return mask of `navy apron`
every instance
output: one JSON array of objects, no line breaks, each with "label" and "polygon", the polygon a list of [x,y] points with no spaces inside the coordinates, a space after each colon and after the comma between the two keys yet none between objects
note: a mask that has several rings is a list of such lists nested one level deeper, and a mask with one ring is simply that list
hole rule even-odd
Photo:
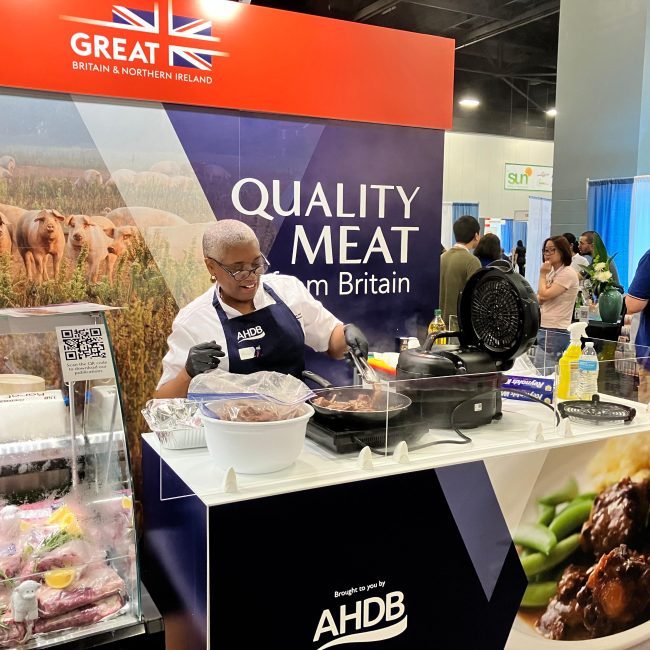
[{"label": "navy apron", "polygon": [[248,374],[259,371],[275,371],[301,378],[301,374],[305,367],[304,354],[305,336],[299,321],[290,309],[269,286],[262,284],[263,288],[276,302],[258,310],[229,319],[219,301],[216,289],[213,299],[213,305],[221,322],[225,336],[229,361],[229,372],[241,374]]}]

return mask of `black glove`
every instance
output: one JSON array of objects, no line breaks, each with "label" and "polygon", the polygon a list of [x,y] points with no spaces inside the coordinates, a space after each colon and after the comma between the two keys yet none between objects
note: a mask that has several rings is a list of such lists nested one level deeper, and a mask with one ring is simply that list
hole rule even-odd
[{"label": "black glove", "polygon": [[362,331],[355,324],[348,324],[344,326],[344,335],[346,343],[350,349],[351,352],[358,357],[367,359],[369,347],[368,341]]},{"label": "black glove", "polygon": [[216,368],[219,364],[220,358],[226,356],[220,346],[214,341],[202,343],[191,347],[189,351],[185,366],[186,371],[191,378],[197,375]]}]

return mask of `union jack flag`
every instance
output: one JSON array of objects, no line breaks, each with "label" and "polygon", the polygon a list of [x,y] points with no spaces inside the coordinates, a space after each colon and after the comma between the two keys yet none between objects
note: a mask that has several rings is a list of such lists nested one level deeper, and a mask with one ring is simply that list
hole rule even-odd
[{"label": "union jack flag", "polygon": [[[157,1],[152,7],[151,11],[131,8],[121,5],[112,5],[112,21],[91,19],[68,16],[60,16],[65,20],[118,29],[161,35],[160,13]],[[167,35],[173,39],[180,38],[198,41],[219,42],[219,38],[212,35],[212,21],[207,19],[173,15],[172,0],[168,0]],[[188,67],[206,71],[212,70],[212,56],[229,56],[224,52],[208,49],[190,44],[177,45],[170,43],[167,48],[168,52],[168,65],[174,67]]]}]

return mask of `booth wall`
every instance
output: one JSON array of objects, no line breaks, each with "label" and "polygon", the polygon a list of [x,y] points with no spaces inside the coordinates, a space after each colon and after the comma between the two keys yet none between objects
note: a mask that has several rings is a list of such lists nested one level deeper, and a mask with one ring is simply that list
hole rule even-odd
[{"label": "booth wall", "polygon": [[443,183],[443,202],[476,202],[480,204],[480,217],[513,218],[515,210],[528,210],[528,194],[551,196],[551,193],[541,193],[537,191],[513,190],[505,190],[505,163],[518,163],[534,165],[553,165],[554,143],[547,141],[464,133],[446,132]]}]

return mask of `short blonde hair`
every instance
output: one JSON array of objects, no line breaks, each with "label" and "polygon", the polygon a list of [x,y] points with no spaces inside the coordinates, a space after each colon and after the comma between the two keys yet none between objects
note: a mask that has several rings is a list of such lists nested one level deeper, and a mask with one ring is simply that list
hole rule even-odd
[{"label": "short blonde hair", "polygon": [[213,258],[218,260],[223,258],[226,251],[230,248],[237,245],[253,243],[259,245],[259,241],[254,231],[247,225],[240,221],[232,219],[219,220],[219,221],[207,228],[203,235],[202,244],[204,258],[205,257]]}]

